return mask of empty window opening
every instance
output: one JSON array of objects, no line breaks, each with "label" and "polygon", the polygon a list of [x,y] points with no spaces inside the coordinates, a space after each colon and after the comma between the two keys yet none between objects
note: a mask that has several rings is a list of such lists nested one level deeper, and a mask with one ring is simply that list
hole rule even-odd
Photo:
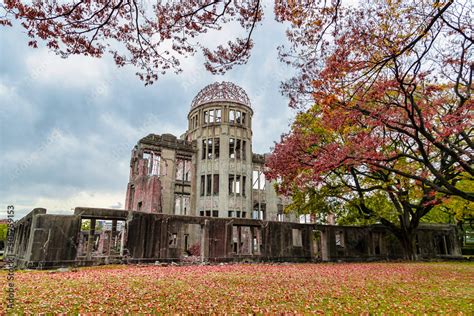
[{"label": "empty window opening", "polygon": [[253,227],[252,230],[253,236],[252,249],[254,254],[261,254],[262,250],[262,244],[261,229],[257,227]]},{"label": "empty window opening", "polygon": [[219,213],[218,210],[206,210],[204,211],[200,211],[200,216],[213,217],[219,217]]},{"label": "empty window opening", "polygon": [[265,210],[259,210],[257,209],[252,211],[252,219],[260,220],[264,220],[265,218]]},{"label": "empty window opening", "polygon": [[245,211],[235,210],[231,210],[229,211],[228,212],[228,217],[235,218],[246,218],[247,214],[247,212]]},{"label": "empty window opening", "polygon": [[258,190],[264,190],[265,188],[265,176],[262,170],[253,170],[252,175],[252,188]]},{"label": "empty window opening", "polygon": [[201,186],[200,190],[201,196],[205,196],[218,195],[219,193],[219,177],[218,173],[213,175],[202,175],[201,178]]},{"label": "empty window opening", "polygon": [[248,255],[252,254],[253,244],[252,246],[253,240],[251,228],[252,227],[246,226],[241,226],[239,230],[240,232],[240,236],[239,240],[240,242],[239,249],[239,253],[241,254]]},{"label": "empty window opening", "polygon": [[190,204],[190,196],[185,194],[175,194],[175,207],[174,214],[177,215],[187,215],[189,214]]},{"label": "empty window opening", "polygon": [[229,113],[229,122],[233,124],[246,125],[246,113],[238,110],[230,110]]},{"label": "empty window opening", "polygon": [[[233,226],[232,235],[233,248],[233,252],[237,254],[248,255],[252,254],[254,247],[254,239],[252,233],[251,227],[247,226]],[[257,242],[257,248],[259,247]]]},{"label": "empty window opening", "polygon": [[178,246],[177,237],[177,233],[172,233],[171,235],[170,233],[169,240],[169,248],[176,248]]},{"label": "empty window opening", "polygon": [[345,246],[344,238],[344,234],[343,231],[337,231],[335,234],[335,242],[337,247],[344,248]]},{"label": "empty window opening", "polygon": [[241,177],[240,175],[229,175],[229,194],[234,194],[238,195],[242,194],[245,195],[245,191],[243,191],[243,186],[245,183],[245,176]]},{"label": "empty window opening", "polygon": [[209,113],[209,123],[214,123],[215,121],[215,117],[214,112],[215,114],[214,110],[210,110]]},{"label": "empty window opening", "polygon": [[241,112],[239,111],[235,111],[235,122],[236,124],[240,124],[242,123],[241,118]]},{"label": "empty window opening", "polygon": [[184,250],[187,251],[188,251],[189,247],[189,234],[185,234],[184,237]]},{"label": "empty window opening", "polygon": [[222,119],[222,113],[221,109],[216,109],[215,112],[215,121],[216,123],[220,123]]},{"label": "empty window opening", "polygon": [[191,161],[186,159],[177,159],[176,166],[176,180],[180,181],[184,181],[188,182],[191,181]]},{"label": "empty window opening", "polygon": [[201,246],[202,228],[200,224],[184,224],[182,228],[183,230],[183,244],[182,253],[183,257],[193,256],[198,257],[201,255]]},{"label": "empty window opening", "polygon": [[246,160],[246,141],[239,139],[234,138],[230,138],[229,141],[229,158],[234,158],[239,159]]},{"label": "empty window opening", "polygon": [[201,159],[215,159],[219,158],[220,154],[220,143],[219,138],[211,138],[207,139],[202,139],[202,144]]},{"label": "empty window opening", "polygon": [[302,233],[301,229],[292,229],[292,243],[294,247],[302,247]]},{"label": "empty window opening", "polygon": [[87,219],[81,219],[81,229],[79,237],[79,242],[77,250],[77,255],[91,257],[97,256],[101,257],[108,256],[120,256],[123,248],[123,240],[122,235],[124,232],[125,223],[123,220]]},{"label": "empty window opening", "polygon": [[235,140],[234,138],[230,138],[229,141],[229,158],[235,158]]},{"label": "empty window opening", "polygon": [[160,172],[160,158],[159,154],[152,152],[144,152],[143,157],[143,159],[147,160],[147,174],[150,175],[160,175],[159,170]]},{"label": "empty window opening", "polygon": [[286,220],[286,215],[284,213],[284,209],[282,204],[277,204],[277,220],[282,222]]}]

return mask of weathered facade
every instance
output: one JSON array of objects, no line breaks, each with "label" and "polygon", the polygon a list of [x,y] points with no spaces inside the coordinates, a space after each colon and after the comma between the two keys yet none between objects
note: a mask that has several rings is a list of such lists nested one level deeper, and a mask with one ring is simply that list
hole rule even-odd
[{"label": "weathered facade", "polygon": [[[223,218],[159,214],[136,211],[127,211],[111,209],[76,208],[73,215],[48,215],[45,209],[36,209],[16,223],[14,246],[9,252],[15,254],[17,266],[21,268],[47,268],[115,263],[144,263],[178,261],[200,261],[215,262],[238,261],[256,262],[269,261],[356,261],[379,260],[402,258],[403,254],[400,244],[386,228],[380,225],[360,227],[308,224],[290,222],[268,221],[239,218]],[[417,234],[417,250],[419,258],[455,258],[461,255],[456,225],[422,225]],[[99,228],[98,223],[110,222]]]},{"label": "weathered facade", "polygon": [[253,111],[248,97],[243,89],[231,83],[223,82],[212,84],[202,89],[194,99],[188,117],[188,128],[181,140],[171,134],[157,135],[151,134],[141,139],[134,148],[130,164],[130,179],[127,189],[125,209],[155,213],[226,218],[243,218],[267,220],[292,220],[282,212],[285,204],[289,202],[278,196],[272,186],[263,176],[264,155],[254,154],[252,150],[252,125]]},{"label": "weathered facade", "polygon": [[[18,267],[31,268],[45,268],[101,264],[167,261],[294,261],[381,260],[404,257],[399,242],[384,226],[350,227],[296,222],[296,218],[285,215],[282,210],[289,201],[277,195],[272,185],[263,175],[265,156],[252,153],[252,123],[253,111],[246,93],[239,87],[225,82],[208,85],[193,100],[188,117],[188,130],[179,138],[170,134],[157,135],[151,134],[141,139],[133,149],[130,164],[130,177],[127,189],[125,210],[89,208],[77,207],[72,215],[53,215],[40,208],[34,210],[15,224],[14,247],[6,251],[14,255]],[[461,255],[456,225],[421,225],[417,233],[417,250],[419,258],[457,257]]]}]

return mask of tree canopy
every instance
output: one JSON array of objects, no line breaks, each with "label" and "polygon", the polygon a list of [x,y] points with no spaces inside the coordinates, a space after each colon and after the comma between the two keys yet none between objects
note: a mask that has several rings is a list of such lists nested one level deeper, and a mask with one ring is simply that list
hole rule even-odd
[{"label": "tree canopy", "polygon": [[[472,80],[474,67],[473,48],[472,2],[404,1],[376,1],[354,7],[342,7],[337,0],[332,6],[320,8],[317,4],[296,11],[290,7],[287,14],[280,18],[291,21],[292,26],[288,34],[292,47],[282,54],[282,59],[297,68],[300,74],[282,86],[290,98],[290,105],[304,110],[310,107],[311,115],[320,118],[325,128],[336,131],[352,129],[343,143],[329,142],[326,148],[321,150],[318,157],[319,163],[327,162],[326,168],[341,165],[347,166],[364,164],[371,168],[386,170],[424,184],[441,193],[457,196],[474,201],[473,185],[461,188],[455,184],[462,178],[473,180],[474,172],[472,167],[474,158]],[[421,164],[424,168],[408,168],[412,164]]]},{"label": "tree canopy", "polygon": [[342,6],[340,1],[327,2],[311,2],[306,6],[296,7],[290,4],[276,18],[292,23],[287,35],[292,45],[281,53],[281,59],[298,69],[298,75],[282,85],[290,100],[290,106],[301,110],[288,134],[283,136],[267,162],[267,175],[272,179],[283,179],[278,187],[283,194],[299,195],[316,190],[324,193],[320,198],[345,201],[345,210],[354,209],[364,218],[376,218],[391,229],[400,240],[408,254],[413,254],[413,236],[421,220],[433,209],[461,201],[469,208],[474,200],[474,163],[472,77],[474,68],[473,49],[472,2],[454,1],[387,1],[360,3],[354,6]]},{"label": "tree canopy", "polygon": [[[170,70],[177,72],[181,72],[179,56],[193,55],[200,50],[206,58],[206,68],[213,73],[221,73],[235,65],[245,63],[249,57],[253,45],[252,34],[254,29],[263,16],[262,6],[259,0],[235,1],[223,1],[215,0],[157,1],[150,6],[151,1],[129,0],[109,0],[37,1],[5,0],[0,9],[3,14],[0,18],[0,25],[11,26],[13,20],[19,20],[31,39],[28,44],[33,47],[38,47],[38,39],[46,42],[47,47],[64,57],[76,54],[98,57],[102,57],[105,53],[110,53],[118,66],[130,64],[138,68],[137,75],[149,85],[157,80],[158,76]],[[212,30],[220,30],[224,24],[236,23],[242,28],[242,35],[225,43],[220,43],[214,48],[203,47],[198,40],[202,35]]]}]

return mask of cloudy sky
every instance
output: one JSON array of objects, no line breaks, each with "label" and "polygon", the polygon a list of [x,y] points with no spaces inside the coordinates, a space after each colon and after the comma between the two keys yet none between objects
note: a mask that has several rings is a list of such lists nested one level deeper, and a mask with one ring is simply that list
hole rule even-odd
[{"label": "cloudy sky", "polygon": [[[271,9],[267,7],[264,21],[255,32],[255,46],[249,63],[235,68],[223,76],[214,76],[206,72],[200,55],[184,60],[183,73],[176,75],[171,73],[164,76],[155,84],[147,87],[134,75],[135,69],[130,67],[118,69],[108,56],[100,59],[77,56],[63,59],[43,48],[33,49],[28,47],[24,30],[18,27],[0,29],[0,168],[0,218],[5,217],[7,205],[14,205],[18,219],[35,207],[45,207],[50,213],[70,212],[75,206],[107,207],[123,208],[129,172],[130,151],[140,138],[151,133],[171,133],[178,136],[185,132],[187,124],[187,114],[193,97],[206,85],[216,81],[231,81],[244,88],[250,97],[254,109],[253,132],[253,152],[261,153],[268,152],[281,133],[286,132],[293,113],[287,106],[287,99],[279,94],[279,83],[289,76],[289,70],[277,60],[277,46],[283,44],[285,26],[274,22]],[[225,40],[233,35],[234,30],[229,29],[218,34],[211,34],[203,41],[214,44],[217,38]]]}]

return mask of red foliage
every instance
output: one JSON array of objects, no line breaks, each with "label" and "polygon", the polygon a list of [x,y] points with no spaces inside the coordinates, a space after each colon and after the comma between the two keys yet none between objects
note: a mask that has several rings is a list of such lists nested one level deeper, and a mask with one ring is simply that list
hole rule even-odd
[{"label": "red foliage", "polygon": [[[18,0],[6,0],[0,9],[4,13],[0,20],[0,25],[11,25],[11,19],[19,19],[32,39],[28,44],[36,48],[36,39],[40,38],[46,42],[46,46],[64,56],[79,54],[98,57],[109,51],[119,67],[130,63],[140,69],[138,76],[148,85],[157,80],[159,75],[171,69],[177,72],[181,72],[179,55],[193,55],[200,48],[206,57],[206,67],[213,73],[222,72],[229,69],[234,65],[243,63],[248,59],[252,45],[251,36],[255,26],[262,18],[262,8],[259,0],[237,1],[192,0],[180,1],[158,1],[151,7],[146,6],[148,2],[135,0],[128,1],[122,0],[100,1],[81,0],[68,2],[46,1],[34,1],[30,3]],[[212,30],[220,30],[225,23],[238,22],[246,34],[244,39],[239,38],[228,42],[228,47],[218,46],[214,52],[204,47],[195,39]]]},{"label": "red foliage", "polygon": [[[339,264],[327,263],[323,264],[296,264],[274,265],[269,264],[161,267],[149,266],[112,266],[81,268],[74,272],[24,271],[15,274],[15,303],[13,309],[6,309],[6,304],[0,305],[0,313],[7,314],[465,314],[472,312],[472,278],[474,266],[468,263],[373,263]],[[0,286],[7,288],[7,271],[0,271]]]},{"label": "red foliage", "polygon": [[[474,105],[472,98],[473,59],[472,22],[469,13],[474,10],[472,2],[416,3],[405,1],[379,1],[368,5],[342,6],[340,1],[325,2],[315,1],[301,5],[294,2],[277,4],[275,10],[278,19],[292,24],[287,34],[292,45],[280,51],[281,59],[298,70],[298,74],[282,86],[290,100],[290,106],[306,111],[310,107],[308,114],[313,120],[298,122],[293,127],[292,134],[283,138],[268,163],[270,178],[282,177],[292,181],[317,183],[326,172],[341,167],[363,166],[368,170],[384,170],[419,182],[433,190],[449,195],[456,195],[472,201],[474,192],[459,189],[455,184],[461,176],[474,177],[474,143],[473,139]],[[313,135],[322,132],[333,135],[331,139],[323,142]],[[318,122],[318,131],[311,130],[314,120]],[[412,171],[408,166],[411,161],[413,165]]]}]

